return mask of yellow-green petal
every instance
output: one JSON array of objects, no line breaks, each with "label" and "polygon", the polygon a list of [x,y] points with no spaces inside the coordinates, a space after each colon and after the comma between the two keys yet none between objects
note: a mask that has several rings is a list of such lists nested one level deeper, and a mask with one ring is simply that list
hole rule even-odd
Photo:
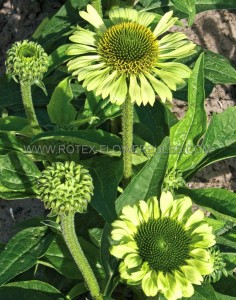
[{"label": "yellow-green petal", "polygon": [[142,281],[142,288],[144,292],[148,297],[152,297],[156,296],[157,292],[158,292],[157,281],[157,275],[156,271],[152,270],[151,271],[147,273],[144,277]]}]

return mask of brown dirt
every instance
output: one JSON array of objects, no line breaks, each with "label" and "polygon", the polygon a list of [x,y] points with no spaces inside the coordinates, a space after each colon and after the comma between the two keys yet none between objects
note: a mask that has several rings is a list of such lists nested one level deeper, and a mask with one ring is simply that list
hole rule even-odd
[{"label": "brown dirt", "polygon": [[[52,14],[60,7],[64,0],[37,1],[35,0],[0,0],[0,74],[4,72],[4,63],[6,51],[14,41],[25,39],[30,37],[43,18]],[[205,48],[221,54],[230,59],[236,65],[236,11],[221,10],[223,11],[210,11],[199,14],[196,18],[192,28],[181,28],[194,42]],[[0,199],[0,241],[6,242],[11,234],[11,230],[16,223],[33,216],[42,215],[44,212],[43,206],[40,201],[36,200],[6,201]],[[212,187],[219,187],[234,190],[236,189],[236,159],[230,159],[207,167],[198,173],[188,185],[193,188]],[[227,107],[235,105],[236,93],[235,85],[217,85],[212,92],[206,102],[206,108],[209,119],[212,114],[224,111]],[[175,101],[174,111],[179,118],[182,117],[187,108],[186,104],[180,101]]]}]

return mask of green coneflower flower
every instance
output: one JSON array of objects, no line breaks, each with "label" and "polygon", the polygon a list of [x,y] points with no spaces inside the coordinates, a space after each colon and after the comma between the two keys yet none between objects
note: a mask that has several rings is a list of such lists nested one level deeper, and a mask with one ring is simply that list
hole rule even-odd
[{"label": "green coneflower flower", "polygon": [[37,43],[26,40],[14,43],[7,53],[7,57],[6,64],[7,73],[11,74],[15,81],[19,81],[23,82],[26,81],[31,83],[31,84],[40,82],[43,78],[43,74],[47,71],[49,63],[48,60],[48,56],[42,47]]},{"label": "green coneflower flower", "polygon": [[141,284],[143,291],[148,296],[155,296],[158,292],[163,293],[167,300],[174,300],[183,297],[191,297],[194,292],[193,284],[200,285],[204,280],[203,276],[212,273],[213,269],[213,264],[209,253],[207,249],[215,244],[215,237],[212,233],[212,229],[208,224],[203,221],[204,215],[202,211],[198,210],[194,213],[191,212],[192,202],[190,198],[184,197],[174,200],[171,192],[163,192],[159,203],[156,197],[150,198],[147,202],[141,201],[132,207],[130,206],[124,206],[120,219],[113,222],[112,239],[117,243],[111,247],[111,254],[122,260],[119,267],[120,275],[128,284],[135,285]]},{"label": "green coneflower flower", "polygon": [[87,206],[90,201],[93,194],[93,184],[91,176],[88,170],[72,161],[73,162],[64,162],[66,163],[59,162],[53,163],[52,166],[48,166],[44,171],[42,171],[41,175],[38,179],[38,192],[41,198],[44,202],[46,208],[51,209],[55,214],[62,213],[73,213],[78,212],[82,213],[87,210]]},{"label": "green coneflower flower", "polygon": [[139,12],[130,8],[116,8],[111,10],[109,14],[110,21],[105,23],[94,8],[90,5],[87,5],[87,12],[80,12],[80,16],[91,24],[95,28],[95,32],[79,27],[69,39],[75,43],[69,47],[67,53],[76,57],[69,61],[68,66],[69,71],[74,75],[78,76],[78,80],[83,81],[83,86],[89,90],[93,90],[96,95],[101,95],[104,99],[109,97],[111,102],[121,105],[129,95],[132,103],[137,103],[138,105],[150,103],[153,106],[155,99],[155,91],[162,101],[172,100],[172,94],[171,90],[176,90],[177,85],[183,84],[185,78],[190,77],[190,69],[181,63],[173,62],[174,59],[180,58],[193,54],[195,45],[189,41],[184,33],[170,33],[161,38],[159,37],[168,30],[176,22],[177,18],[172,18],[173,11],[167,13],[154,25],[156,18],[155,14],[144,12]]}]

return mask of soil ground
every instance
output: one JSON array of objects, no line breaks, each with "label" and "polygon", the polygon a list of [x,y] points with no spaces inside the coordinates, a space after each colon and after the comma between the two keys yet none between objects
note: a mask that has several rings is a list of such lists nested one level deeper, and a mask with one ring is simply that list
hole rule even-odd
[{"label": "soil ground", "polygon": [[[5,53],[12,43],[16,41],[29,38],[40,23],[44,17],[48,16],[56,12],[65,0],[52,0],[48,1],[38,0],[0,0],[0,74],[3,74],[4,70]],[[221,54],[230,59],[235,66],[236,64],[236,11],[220,10],[222,11],[210,11],[198,14],[192,28],[181,28],[194,42],[205,48]],[[29,199],[30,200],[10,201],[0,200],[0,242],[6,242],[9,238],[15,225],[25,219],[35,216],[40,216],[45,212],[42,204],[39,200]],[[218,187],[236,191],[236,159],[230,159],[208,167],[198,173],[188,185],[193,188],[212,187]],[[206,101],[206,108],[209,119],[213,113],[220,113],[230,106],[234,106],[236,101],[236,88],[232,85],[217,85],[214,89],[209,97]],[[180,101],[175,101],[174,111],[179,118],[182,117],[187,108],[187,104]]]}]

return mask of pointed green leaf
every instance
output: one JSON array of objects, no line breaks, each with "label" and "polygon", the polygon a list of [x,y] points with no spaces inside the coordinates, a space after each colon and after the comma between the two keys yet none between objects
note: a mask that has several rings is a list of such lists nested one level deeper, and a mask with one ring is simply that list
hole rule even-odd
[{"label": "pointed green leaf", "polygon": [[117,189],[122,177],[123,173],[123,163],[122,159],[106,157],[95,157],[82,163],[88,168],[93,179],[94,187],[94,195],[92,199],[91,204],[97,211],[97,212],[101,214],[105,221],[112,222],[116,218],[115,205],[115,201],[117,197]]},{"label": "pointed green leaf", "polygon": [[55,125],[64,126],[68,126],[71,122],[75,120],[77,113],[76,109],[73,106],[70,102],[73,98],[73,96],[70,84],[71,78],[68,77],[60,82],[58,86],[55,89],[53,93],[50,101],[47,107],[47,109],[51,122],[57,124]]},{"label": "pointed green leaf", "polygon": [[54,237],[53,233],[46,234],[47,226],[41,227],[34,227],[23,230],[15,235],[7,244],[4,250],[0,254],[0,286],[7,282],[13,278],[17,275],[24,272],[29,269],[36,264],[38,257],[44,254],[51,242]]},{"label": "pointed green leaf", "polygon": [[196,63],[188,83],[188,110],[184,118],[171,128],[170,133],[170,145],[169,168],[178,167],[178,169],[185,170],[192,167],[194,165],[202,158],[203,154],[202,148],[197,145],[202,136],[205,132],[207,119],[204,104],[205,97],[204,88],[204,57],[202,53]]},{"label": "pointed green leaf", "polygon": [[179,188],[178,193],[182,193],[189,196],[195,203],[206,208],[208,211],[212,211],[214,215],[214,211],[218,212],[222,214],[230,216],[234,218],[236,218],[236,194],[230,191],[224,189],[214,188],[197,189]]},{"label": "pointed green leaf", "polygon": [[0,183],[4,186],[9,189],[15,190],[28,189],[32,187],[36,183],[36,179],[40,174],[39,170],[33,162],[25,155],[19,152],[12,151],[7,154],[0,156]]},{"label": "pointed green leaf", "polygon": [[140,172],[134,177],[130,183],[126,188],[121,196],[117,199],[116,204],[116,211],[118,215],[122,209],[126,205],[131,205],[135,204],[138,200],[146,200],[152,196],[159,196],[160,194],[162,184],[166,171],[168,156],[169,142],[169,138],[165,138],[162,143],[160,147],[157,148],[156,152],[152,158],[148,161]]},{"label": "pointed green leaf", "polygon": [[30,299],[37,300],[63,300],[64,296],[54,287],[44,282],[36,280],[33,280],[29,281],[23,281],[10,283],[1,287],[0,288],[0,297],[1,299],[10,300],[14,300],[19,298],[19,294],[21,300],[26,300]]}]

